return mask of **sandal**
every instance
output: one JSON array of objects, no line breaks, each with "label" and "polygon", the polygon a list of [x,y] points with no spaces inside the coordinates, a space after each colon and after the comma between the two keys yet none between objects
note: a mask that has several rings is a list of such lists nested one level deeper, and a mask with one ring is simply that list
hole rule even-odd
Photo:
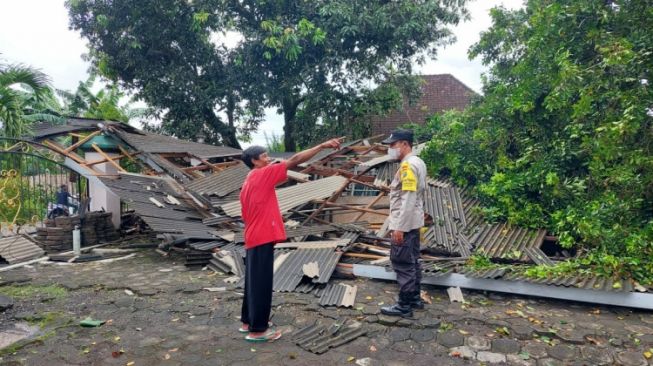
[{"label": "sandal", "polygon": [[[237,330],[241,333],[249,333],[249,324],[247,324],[243,323],[239,329]],[[268,327],[272,327],[273,326],[272,322],[268,322]]]},{"label": "sandal", "polygon": [[[266,332],[262,333],[251,333],[247,336],[244,338],[249,342],[271,342],[280,339],[282,335],[281,331],[277,331],[272,329],[268,329]],[[254,334],[260,334],[258,335],[252,335]]]}]

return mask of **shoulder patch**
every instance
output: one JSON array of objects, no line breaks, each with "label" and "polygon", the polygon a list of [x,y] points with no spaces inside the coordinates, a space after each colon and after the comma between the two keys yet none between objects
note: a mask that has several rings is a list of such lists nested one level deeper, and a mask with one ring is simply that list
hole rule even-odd
[{"label": "shoulder patch", "polygon": [[400,169],[400,180],[402,184],[402,191],[417,191],[417,180],[415,175],[409,163],[406,161],[401,164]]}]

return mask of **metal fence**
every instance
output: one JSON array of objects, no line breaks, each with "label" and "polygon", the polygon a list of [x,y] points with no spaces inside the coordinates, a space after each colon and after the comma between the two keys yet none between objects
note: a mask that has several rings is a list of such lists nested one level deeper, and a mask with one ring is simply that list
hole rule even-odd
[{"label": "metal fence", "polygon": [[79,211],[81,202],[88,203],[88,182],[86,178],[81,176],[60,162],[50,159],[51,155],[38,151],[38,146],[26,143],[16,148],[16,144],[8,145],[6,140],[0,142],[0,223],[12,225],[17,224],[35,223],[44,219],[50,211],[56,208],[63,210],[68,214],[73,214]]}]

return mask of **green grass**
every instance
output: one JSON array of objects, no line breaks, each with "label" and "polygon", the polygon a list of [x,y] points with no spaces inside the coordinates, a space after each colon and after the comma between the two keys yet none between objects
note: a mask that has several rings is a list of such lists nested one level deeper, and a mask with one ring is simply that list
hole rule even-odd
[{"label": "green grass", "polygon": [[44,296],[48,296],[56,298],[62,298],[66,296],[68,292],[65,288],[54,285],[38,286],[34,285],[16,286],[11,285],[9,286],[4,286],[0,287],[0,294],[16,299],[26,299]]}]

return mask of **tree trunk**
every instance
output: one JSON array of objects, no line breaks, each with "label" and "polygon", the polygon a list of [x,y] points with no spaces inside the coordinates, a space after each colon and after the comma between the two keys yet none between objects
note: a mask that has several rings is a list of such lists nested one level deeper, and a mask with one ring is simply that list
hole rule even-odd
[{"label": "tree trunk", "polygon": [[234,128],[228,127],[221,133],[224,145],[238,149],[242,149],[240,144],[236,136],[236,131]]},{"label": "tree trunk", "polygon": [[222,138],[223,145],[239,149],[241,149],[241,146],[236,137],[236,131],[235,127],[226,124],[222,121],[214,114],[212,110],[208,109],[205,112],[206,117],[213,129],[217,131]]},{"label": "tree trunk", "polygon": [[284,129],[284,147],[286,152],[296,152],[296,142],[294,136],[294,128],[296,112],[299,105],[299,101],[293,100],[291,97],[283,98]]}]

